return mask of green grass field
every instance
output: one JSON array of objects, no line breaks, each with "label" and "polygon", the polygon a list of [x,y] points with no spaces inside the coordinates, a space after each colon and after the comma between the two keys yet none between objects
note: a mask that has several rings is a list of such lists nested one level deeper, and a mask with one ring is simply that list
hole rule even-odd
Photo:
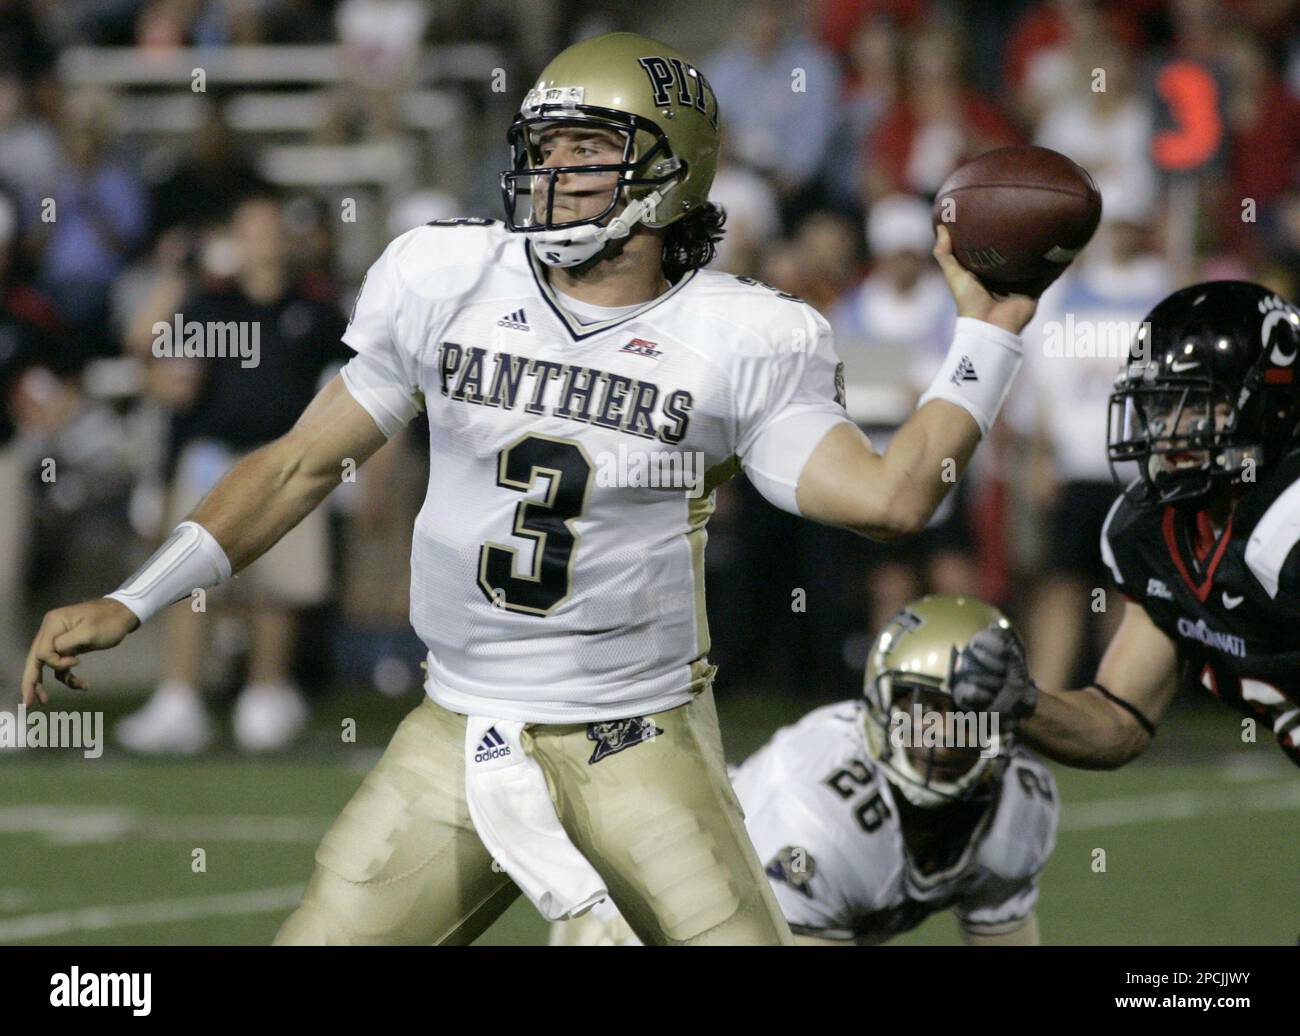
[{"label": "green grass field", "polygon": [[[99,760],[85,760],[77,750],[0,751],[0,944],[266,944],[298,898],[320,836],[351,794],[413,701],[355,695],[322,702],[310,736],[290,757],[251,762],[226,747],[198,761],[135,761],[110,745]],[[1237,718],[1214,706],[1180,709],[1167,719],[1148,757],[1117,773],[1088,773],[1055,768],[1063,804],[1058,847],[1043,877],[1039,916],[1044,942],[1111,944],[1295,944],[1300,933],[1300,779],[1263,730],[1260,744],[1241,745]],[[737,761],[811,704],[733,690],[718,696],[729,757]],[[486,944],[542,944],[547,927],[521,898],[479,942]],[[907,945],[957,942],[955,922],[940,915],[899,941]],[[108,727],[139,698],[62,700],[67,707],[105,709]],[[342,744],[339,732],[345,717],[357,721],[357,744]],[[1106,851],[1106,872],[1093,872],[1096,849]],[[194,850],[204,850],[206,871],[194,873]]]}]

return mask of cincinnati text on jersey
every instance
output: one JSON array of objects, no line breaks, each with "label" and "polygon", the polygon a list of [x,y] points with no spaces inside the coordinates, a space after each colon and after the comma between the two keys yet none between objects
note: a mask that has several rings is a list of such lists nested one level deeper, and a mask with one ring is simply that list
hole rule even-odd
[{"label": "cincinnati text on jersey", "polygon": [[1186,638],[1196,640],[1208,646],[1240,658],[1245,658],[1247,653],[1244,638],[1237,635],[1225,633],[1211,629],[1203,619],[1194,622],[1185,617],[1178,617],[1177,626],[1180,635]]}]

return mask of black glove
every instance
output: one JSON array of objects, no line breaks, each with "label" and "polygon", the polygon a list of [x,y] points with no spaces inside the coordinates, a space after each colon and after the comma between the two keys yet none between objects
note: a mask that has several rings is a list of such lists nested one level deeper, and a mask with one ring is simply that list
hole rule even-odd
[{"label": "black glove", "polygon": [[960,710],[996,712],[1011,726],[1019,719],[1032,713],[1037,704],[1038,689],[1029,674],[1023,647],[1014,632],[1001,626],[991,626],[975,634],[959,654],[954,670],[952,685],[953,699]]}]

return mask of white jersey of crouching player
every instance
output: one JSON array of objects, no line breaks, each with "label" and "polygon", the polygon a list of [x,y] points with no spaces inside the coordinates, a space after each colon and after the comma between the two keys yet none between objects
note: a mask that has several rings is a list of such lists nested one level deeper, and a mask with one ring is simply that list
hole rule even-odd
[{"label": "white jersey of crouching player", "polygon": [[[969,599],[934,595],[914,603],[894,618],[872,651],[866,699],[824,705],[787,727],[732,772],[733,785],[745,813],[745,823],[784,916],[801,944],[877,944],[914,928],[936,912],[952,910],[967,944],[1030,944],[1039,941],[1035,913],[1039,876],[1054,846],[1059,807],[1051,771],[1003,729],[988,743],[998,751],[981,757],[949,745],[934,753],[889,743],[888,730],[903,730],[918,703],[931,715],[951,714],[942,704],[955,654],[975,631],[1005,620],[991,607]],[[551,945],[639,945],[608,899],[582,918],[552,926]]]}]

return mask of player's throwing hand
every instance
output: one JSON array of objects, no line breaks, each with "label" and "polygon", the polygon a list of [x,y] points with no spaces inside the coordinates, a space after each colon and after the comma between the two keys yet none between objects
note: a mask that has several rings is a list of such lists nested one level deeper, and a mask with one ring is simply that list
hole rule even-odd
[{"label": "player's throwing hand", "polygon": [[89,685],[71,671],[79,662],[78,655],[82,652],[107,649],[116,645],[141,624],[127,607],[112,599],[100,598],[46,612],[26,660],[22,681],[22,703],[30,708],[38,697],[42,704],[48,703],[48,695],[42,684],[44,666],[50,666],[58,680],[73,689],[85,690]]},{"label": "player's throwing hand", "polygon": [[1027,296],[1015,295],[998,296],[990,293],[973,274],[960,265],[953,253],[951,240],[947,228],[941,225],[936,228],[937,238],[933,253],[940,266],[957,306],[959,316],[973,317],[1017,334],[1032,320],[1038,301]]}]

